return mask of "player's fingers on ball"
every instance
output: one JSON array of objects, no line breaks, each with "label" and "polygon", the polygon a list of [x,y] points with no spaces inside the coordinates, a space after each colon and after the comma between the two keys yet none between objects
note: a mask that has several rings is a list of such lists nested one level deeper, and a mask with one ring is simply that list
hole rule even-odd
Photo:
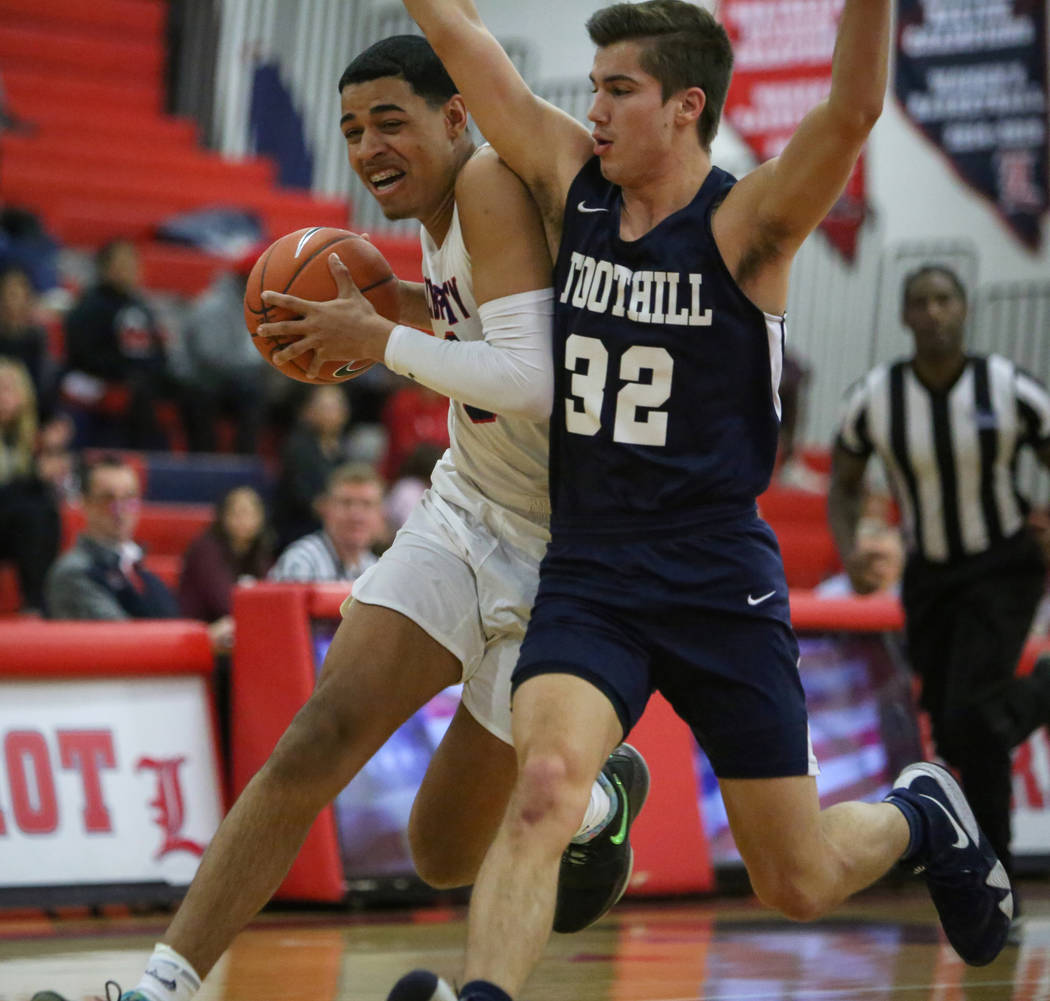
[{"label": "player's fingers on ball", "polygon": [[350,297],[354,293],[356,286],[346,266],[337,254],[331,253],[328,258],[329,268],[336,283],[337,297],[341,299]]},{"label": "player's fingers on ball", "polygon": [[308,366],[306,374],[309,379],[315,379],[319,376],[323,362],[320,356],[320,352],[315,350]]},{"label": "player's fingers on ball", "polygon": [[265,306],[284,308],[300,314],[304,313],[313,303],[285,293],[281,293],[271,290],[265,290],[260,295]]},{"label": "player's fingers on ball", "polygon": [[302,338],[272,354],[272,361],[278,365],[282,365],[298,357],[310,349],[309,345],[306,338]]},{"label": "player's fingers on ball", "polygon": [[304,333],[299,325],[301,321],[295,320],[293,321],[278,321],[260,324],[256,329],[256,336],[267,338],[296,337],[301,337]]}]

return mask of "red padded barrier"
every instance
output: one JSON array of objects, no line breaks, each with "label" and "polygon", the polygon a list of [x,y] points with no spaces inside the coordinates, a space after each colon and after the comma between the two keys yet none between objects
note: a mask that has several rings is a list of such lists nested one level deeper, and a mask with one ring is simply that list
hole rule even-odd
[{"label": "red padded barrier", "polygon": [[[231,703],[232,732],[231,755],[232,792],[236,797],[265,761],[281,735],[314,689],[315,675],[310,627],[311,587],[261,583],[253,587],[235,589],[233,605],[237,634],[233,655]],[[333,809],[327,806],[315,821],[289,873],[276,895],[280,898],[339,901],[346,891],[335,827]]]},{"label": "red padded barrier", "polygon": [[214,663],[207,627],[203,623],[186,620],[158,620],[126,622],[47,622],[38,620],[6,621],[0,631],[0,676],[9,678],[24,677],[123,676],[153,674],[192,674],[210,677]]}]

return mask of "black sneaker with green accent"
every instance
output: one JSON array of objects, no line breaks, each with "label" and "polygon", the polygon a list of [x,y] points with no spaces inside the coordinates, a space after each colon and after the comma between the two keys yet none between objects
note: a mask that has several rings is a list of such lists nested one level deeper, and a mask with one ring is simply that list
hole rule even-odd
[{"label": "black sneaker with green accent", "polygon": [[634,747],[625,743],[615,748],[601,771],[618,796],[617,810],[604,828],[586,843],[569,845],[562,857],[559,874],[558,894],[553,929],[561,933],[572,933],[587,927],[604,915],[623,896],[632,872],[633,854],[629,839],[629,830],[648,795],[650,780],[648,768],[642,756]]}]

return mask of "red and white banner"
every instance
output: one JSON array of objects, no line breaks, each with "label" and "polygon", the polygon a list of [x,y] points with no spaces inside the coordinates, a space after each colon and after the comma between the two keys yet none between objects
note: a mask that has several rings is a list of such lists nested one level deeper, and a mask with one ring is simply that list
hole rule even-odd
[{"label": "red and white banner", "polygon": [[161,883],[182,887],[191,881],[202,854],[223,816],[219,774],[206,681],[199,676],[84,680],[0,681],[0,887],[69,886],[86,884]]},{"label": "red and white banner", "polygon": [[[844,0],[721,0],[720,17],[734,46],[734,69],[723,116],[762,162],[779,155],[805,114],[830,93],[832,59],[837,28]],[[854,257],[858,234],[867,212],[862,153],[843,193],[820,226],[829,240],[849,261]]]}]

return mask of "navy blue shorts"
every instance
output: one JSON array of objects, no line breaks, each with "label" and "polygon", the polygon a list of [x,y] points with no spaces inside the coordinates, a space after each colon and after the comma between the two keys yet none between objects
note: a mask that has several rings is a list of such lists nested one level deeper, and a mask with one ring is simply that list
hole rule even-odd
[{"label": "navy blue shorts", "polygon": [[554,540],[541,567],[540,588],[512,682],[513,688],[539,674],[570,673],[591,682],[609,698],[627,735],[641,716],[652,691],[659,690],[693,732],[720,778],[771,778],[812,773],[807,715],[798,669],[798,645],[790,625],[787,587],[774,534],[758,517],[728,525],[650,541]]}]

